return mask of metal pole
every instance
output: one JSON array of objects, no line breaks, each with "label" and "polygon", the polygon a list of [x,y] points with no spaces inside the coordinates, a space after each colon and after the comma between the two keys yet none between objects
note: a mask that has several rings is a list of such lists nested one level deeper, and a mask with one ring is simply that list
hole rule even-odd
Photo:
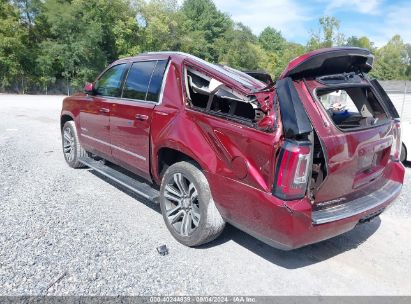
[{"label": "metal pole", "polygon": [[403,101],[401,109],[401,116],[400,116],[402,120],[403,114],[403,113],[405,105],[407,90],[407,82],[405,79],[404,88],[404,92]]}]

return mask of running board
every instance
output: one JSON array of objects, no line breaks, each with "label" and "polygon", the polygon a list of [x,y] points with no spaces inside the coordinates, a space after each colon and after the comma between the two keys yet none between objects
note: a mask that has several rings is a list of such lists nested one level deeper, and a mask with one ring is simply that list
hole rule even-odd
[{"label": "running board", "polygon": [[88,157],[84,157],[79,159],[80,162],[95,171],[99,173],[130,190],[143,197],[151,201],[157,202],[157,198],[159,197],[159,191],[155,189],[147,183],[141,182],[134,178],[111,167],[106,165],[101,162]]}]

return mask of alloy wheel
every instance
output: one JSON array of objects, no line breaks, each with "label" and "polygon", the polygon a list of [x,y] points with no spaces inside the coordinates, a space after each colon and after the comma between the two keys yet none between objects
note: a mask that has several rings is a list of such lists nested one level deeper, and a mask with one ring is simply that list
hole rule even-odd
[{"label": "alloy wheel", "polygon": [[194,232],[199,225],[201,217],[197,190],[193,183],[184,175],[181,173],[175,173],[168,180],[164,190],[166,216],[170,224],[175,230],[179,234],[183,236],[189,236]]},{"label": "alloy wheel", "polygon": [[67,161],[69,162],[73,161],[74,157],[75,146],[74,145],[74,136],[70,127],[66,127],[63,131],[63,150]]}]

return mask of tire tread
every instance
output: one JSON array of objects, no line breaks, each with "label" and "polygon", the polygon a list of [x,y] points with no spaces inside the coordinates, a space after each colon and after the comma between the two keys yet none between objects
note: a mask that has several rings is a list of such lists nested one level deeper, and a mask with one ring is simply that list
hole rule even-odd
[{"label": "tire tread", "polygon": [[74,137],[75,147],[75,154],[73,162],[67,162],[71,168],[85,168],[86,166],[82,163],[79,160],[79,158],[87,157],[87,153],[82,147],[79,140],[76,127],[74,121],[70,120],[65,123],[63,127],[63,131],[68,125],[71,129]]}]

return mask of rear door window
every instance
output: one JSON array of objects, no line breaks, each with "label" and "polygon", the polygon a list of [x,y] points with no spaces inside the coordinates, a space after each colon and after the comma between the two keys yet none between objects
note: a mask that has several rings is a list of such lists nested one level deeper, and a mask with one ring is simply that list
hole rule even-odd
[{"label": "rear door window", "polygon": [[126,65],[127,64],[121,64],[113,66],[109,69],[100,77],[96,83],[95,88],[95,95],[113,97],[119,97],[121,93],[121,84]]},{"label": "rear door window", "polygon": [[165,69],[168,61],[143,61],[133,63],[130,69],[126,80],[124,85],[122,98],[124,98],[144,101],[148,101],[157,102],[159,97],[160,92]]},{"label": "rear door window", "polygon": [[158,61],[153,72],[148,90],[146,99],[147,101],[158,102],[159,100],[159,96],[163,81],[163,79],[165,71],[168,61],[164,60],[160,61]]},{"label": "rear door window", "polygon": [[122,97],[125,98],[145,101],[148,88],[153,71],[157,61],[146,61],[142,62],[137,62],[133,63],[130,69],[124,86],[123,93]]}]

